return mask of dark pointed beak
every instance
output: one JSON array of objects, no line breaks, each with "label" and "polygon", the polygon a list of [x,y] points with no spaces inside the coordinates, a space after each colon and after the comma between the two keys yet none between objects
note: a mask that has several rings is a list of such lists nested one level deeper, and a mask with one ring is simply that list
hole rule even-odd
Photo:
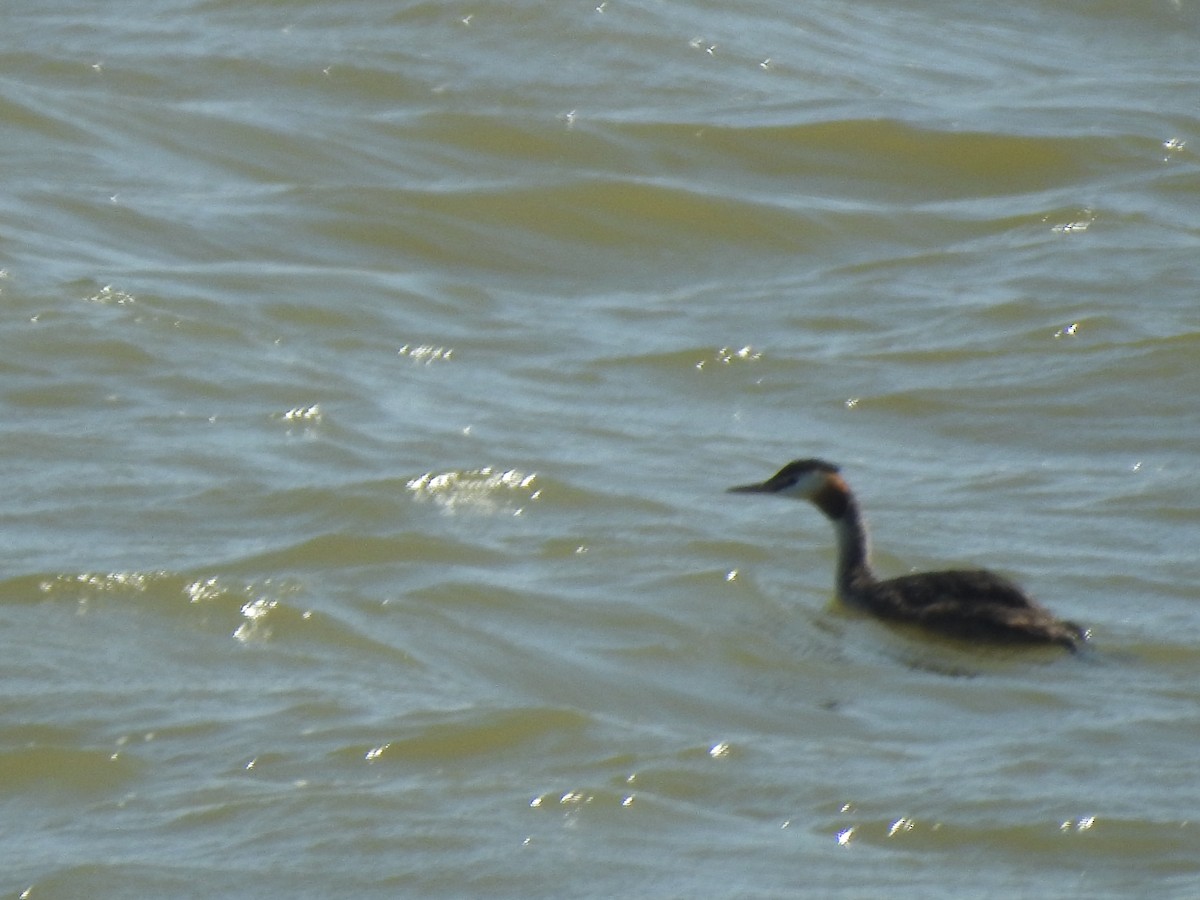
[{"label": "dark pointed beak", "polygon": [[757,483],[735,486],[727,489],[727,493],[764,493],[773,492],[768,482]]}]

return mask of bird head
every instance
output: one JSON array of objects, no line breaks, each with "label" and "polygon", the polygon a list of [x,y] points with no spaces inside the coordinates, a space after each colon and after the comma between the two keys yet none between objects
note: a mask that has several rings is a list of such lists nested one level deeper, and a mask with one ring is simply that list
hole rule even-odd
[{"label": "bird head", "polygon": [[765,481],[733,487],[728,490],[732,493],[761,493],[807,500],[815,504],[831,518],[838,518],[844,513],[850,497],[849,488],[841,477],[837,466],[822,460],[810,458],[790,462]]}]

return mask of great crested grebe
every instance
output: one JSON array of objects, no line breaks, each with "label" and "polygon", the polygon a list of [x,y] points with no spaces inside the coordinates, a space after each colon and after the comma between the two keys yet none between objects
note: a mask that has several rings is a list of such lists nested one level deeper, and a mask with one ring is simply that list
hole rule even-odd
[{"label": "great crested grebe", "polygon": [[838,551],[836,581],[837,595],[846,603],[888,620],[909,622],[942,633],[968,639],[1064,645],[1073,652],[1088,638],[1084,629],[1072,622],[1059,619],[1008,580],[987,570],[952,570],[908,575],[880,581],[870,567],[867,534],[855,497],[835,466],[818,458],[791,461],[765,482],[729,488],[733,493],[766,493],[809,500],[829,518],[836,528]]}]

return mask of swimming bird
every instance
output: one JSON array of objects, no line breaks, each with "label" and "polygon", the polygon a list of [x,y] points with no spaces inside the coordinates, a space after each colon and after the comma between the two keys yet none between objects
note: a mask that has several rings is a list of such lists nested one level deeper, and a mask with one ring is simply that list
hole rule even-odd
[{"label": "swimming bird", "polygon": [[1059,619],[1006,578],[986,570],[954,570],[914,574],[879,581],[870,565],[867,532],[855,497],[836,465],[819,459],[803,459],[790,462],[766,481],[729,488],[732,493],[766,493],[809,500],[835,525],[838,549],[835,590],[842,601],[886,620],[912,623],[937,632],[971,640],[1061,645],[1074,652],[1087,637],[1085,630],[1073,622]]}]

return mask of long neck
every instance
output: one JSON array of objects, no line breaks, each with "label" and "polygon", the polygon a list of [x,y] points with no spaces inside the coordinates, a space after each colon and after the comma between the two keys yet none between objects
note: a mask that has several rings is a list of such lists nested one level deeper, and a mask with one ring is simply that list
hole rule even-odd
[{"label": "long neck", "polygon": [[869,562],[869,542],[865,526],[855,498],[843,481],[835,476],[824,490],[812,500],[831,521],[835,528],[838,550],[836,585],[838,593],[843,599],[852,598],[860,589],[876,581]]}]

